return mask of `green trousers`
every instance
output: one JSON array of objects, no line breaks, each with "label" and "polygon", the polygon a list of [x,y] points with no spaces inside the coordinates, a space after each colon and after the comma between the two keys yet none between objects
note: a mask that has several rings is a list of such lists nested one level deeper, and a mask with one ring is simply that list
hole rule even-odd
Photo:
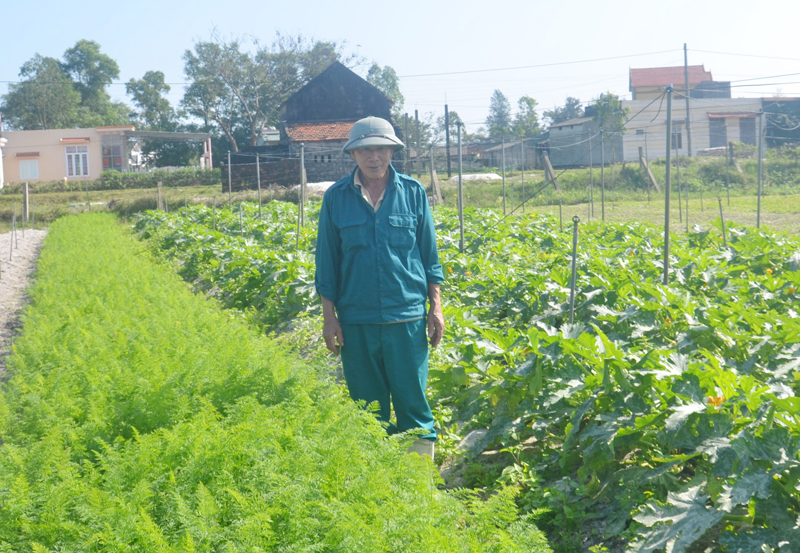
[{"label": "green trousers", "polygon": [[427,432],[420,437],[432,440],[436,439],[433,416],[425,394],[428,372],[428,345],[426,320],[422,318],[414,321],[386,324],[342,324],[344,343],[341,352],[344,374],[351,398],[356,401],[363,400],[368,404],[378,402],[380,407],[377,414],[380,420],[389,423],[392,405],[396,414],[397,426],[390,424],[388,430],[390,434],[420,428]]}]

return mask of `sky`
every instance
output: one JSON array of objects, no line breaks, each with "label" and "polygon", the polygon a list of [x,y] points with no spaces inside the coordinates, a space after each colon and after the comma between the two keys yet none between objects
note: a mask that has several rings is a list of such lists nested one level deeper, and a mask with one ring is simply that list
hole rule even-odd
[{"label": "sky", "polygon": [[264,0],[214,1],[140,0],[133,2],[0,1],[0,94],[5,94],[9,82],[19,81],[19,67],[36,54],[59,58],[80,39],[95,40],[120,66],[120,79],[108,88],[113,99],[127,101],[124,83],[151,70],[161,70],[172,87],[169,98],[176,105],[183,95],[183,54],[197,42],[209,39],[214,31],[223,38],[255,39],[268,44],[280,33],[345,43],[345,51],[363,56],[367,63],[352,69],[364,76],[372,62],[393,67],[399,76],[407,112],[419,110],[421,118],[442,116],[445,103],[462,117],[471,132],[484,124],[493,90],[500,89],[514,107],[523,94],[537,99],[540,111],[562,105],[569,95],[587,103],[606,91],[629,99],[628,69],[684,65],[683,45],[687,44],[689,65],[704,65],[716,80],[731,80],[733,97],[800,96],[800,35],[793,23],[800,20],[800,3],[795,0],[771,1],[707,0],[656,2],[615,2],[579,0],[524,1],[496,0],[373,2],[307,0],[302,2]]}]

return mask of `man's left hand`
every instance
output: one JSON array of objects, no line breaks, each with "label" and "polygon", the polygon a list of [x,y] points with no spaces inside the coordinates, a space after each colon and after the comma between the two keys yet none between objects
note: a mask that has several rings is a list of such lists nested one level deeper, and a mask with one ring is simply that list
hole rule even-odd
[{"label": "man's left hand", "polygon": [[428,335],[430,342],[430,346],[434,348],[438,346],[443,336],[444,328],[444,319],[440,303],[430,308],[427,319]]}]

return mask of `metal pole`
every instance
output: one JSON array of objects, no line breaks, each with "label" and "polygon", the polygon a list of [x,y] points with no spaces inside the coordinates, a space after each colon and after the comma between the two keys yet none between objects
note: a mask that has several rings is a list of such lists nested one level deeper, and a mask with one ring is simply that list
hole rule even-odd
[{"label": "metal pole", "polygon": [[419,110],[415,109],[415,119],[416,135],[415,146],[416,144],[415,153],[415,167],[417,175],[417,180],[419,180],[420,176],[421,165],[420,160],[420,127],[419,122],[418,111]]},{"label": "metal pole", "polygon": [[[676,177],[678,188],[678,196],[679,218],[679,222],[683,222],[682,205],[682,189],[680,175],[680,164],[679,157],[677,140],[674,141],[676,164]],[[678,124],[676,129],[680,130],[680,126]]]},{"label": "metal pole", "polygon": [[761,200],[763,181],[762,182],[763,158],[763,111],[759,111],[759,116],[758,120],[759,124],[758,141],[758,180],[757,203],[757,228],[761,228]]},{"label": "metal pole", "polygon": [[600,129],[601,139],[601,220],[605,222],[605,211],[604,194],[605,190],[604,171],[604,145],[605,141],[603,128]]},{"label": "metal pole", "polygon": [[463,191],[462,156],[461,133],[462,122],[458,121],[457,125],[458,133],[458,170],[459,174],[458,185],[458,204],[459,216],[460,238],[460,251],[463,255],[465,248],[464,230],[463,203]]},{"label": "metal pole", "polygon": [[450,134],[450,130],[449,113],[448,106],[449,105],[445,104],[445,128],[446,148],[447,166],[447,170],[448,178],[452,177],[451,172],[451,161]]},{"label": "metal pole", "polygon": [[563,199],[559,198],[559,213],[560,231],[563,232],[563,211],[562,200]]},{"label": "metal pole", "polygon": [[238,207],[239,214],[240,228],[240,235],[242,238],[244,233],[243,230],[243,219],[242,204],[240,203]]},{"label": "metal pole", "polygon": [[686,231],[688,234],[689,230],[689,190],[687,185],[686,192]]},{"label": "metal pole", "polygon": [[298,248],[299,246],[299,229],[304,226],[304,210],[305,176],[304,153],[304,143],[300,143],[300,187],[299,192],[298,215]]},{"label": "metal pole", "polygon": [[726,183],[727,203],[730,207],[730,164],[731,160],[730,158],[732,143],[729,142],[728,146],[726,149]]},{"label": "metal pole", "polygon": [[570,312],[569,323],[573,325],[574,317],[574,308],[576,284],[576,262],[577,252],[578,230],[578,225],[580,221],[579,217],[576,214],[573,218],[573,240],[572,263],[571,291],[570,296]]},{"label": "metal pole", "polygon": [[669,262],[670,238],[669,234],[670,224],[670,200],[671,178],[671,160],[672,108],[672,97],[673,89],[672,85],[667,85],[666,89],[667,101],[667,112],[666,116],[667,120],[666,136],[665,193],[665,216],[664,235],[663,284],[668,286],[669,282]]},{"label": "metal pole", "polygon": [[261,188],[260,165],[260,156],[257,152],[256,157],[257,181],[258,194],[259,210],[259,221],[263,221],[262,214],[262,192]]},{"label": "metal pole", "polygon": [[722,201],[720,197],[718,197],[719,208],[720,214],[722,232],[723,242],[723,246],[727,249],[727,245],[726,230],[724,216],[722,204]]},{"label": "metal pole", "polygon": [[594,216],[593,191],[593,155],[592,136],[590,133],[589,142],[590,164],[590,192],[589,196],[590,209],[589,220]]},{"label": "metal pole", "polygon": [[691,137],[690,112],[690,93],[689,84],[688,63],[687,46],[684,42],[684,65],[685,87],[686,118],[687,146],[688,157],[692,157],[692,141]]},{"label": "metal pole", "polygon": [[503,211],[504,217],[506,214],[506,181],[505,168],[506,170],[505,161],[505,139],[503,135],[502,140],[502,145],[501,149],[502,157],[502,174],[503,196]]},{"label": "metal pole", "polygon": [[526,212],[525,211],[525,194],[524,171],[524,164],[525,160],[524,153],[524,138],[520,143],[521,179],[522,204],[522,213]]},{"label": "metal pole", "polygon": [[215,232],[216,230],[216,212],[217,206],[216,197],[214,197],[213,201],[212,222],[212,228]]},{"label": "metal pole", "polygon": [[228,186],[229,196],[228,203],[230,204],[232,200],[232,196],[231,173],[231,153],[229,149],[227,154],[228,158],[228,162],[227,164],[228,174]]}]

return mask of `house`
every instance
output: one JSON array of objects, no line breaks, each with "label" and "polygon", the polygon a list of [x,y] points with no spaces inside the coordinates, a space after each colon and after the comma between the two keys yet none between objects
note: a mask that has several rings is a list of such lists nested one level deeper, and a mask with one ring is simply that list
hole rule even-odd
[{"label": "house", "polygon": [[[549,155],[553,167],[599,166],[603,160],[608,165],[623,158],[623,146],[621,134],[605,131],[605,140],[601,142],[601,129],[592,116],[586,116],[551,125],[549,132]],[[591,115],[590,108],[586,109]]]},{"label": "house", "polygon": [[[300,166],[294,167],[303,146],[307,182],[336,181],[352,171],[356,164],[349,155],[342,150],[354,122],[368,116],[377,116],[391,121],[398,137],[402,138],[402,131],[392,119],[391,110],[392,102],[382,92],[339,62],[334,62],[289,98],[282,109],[279,142],[264,141],[262,145],[245,149],[231,158],[233,188],[256,186],[255,155],[259,156],[262,184],[290,184],[299,182]],[[402,169],[403,152],[399,151],[392,162],[398,169]]]},{"label": "house", "polygon": [[104,126],[94,128],[6,131],[0,134],[6,142],[2,149],[4,181],[10,183],[44,181],[97,179],[103,170],[129,171],[136,168],[139,158],[135,155],[132,163],[129,141],[142,139],[203,141],[204,145],[203,157],[209,166],[211,161],[210,133],[170,133],[143,131],[136,131],[134,126]]},{"label": "house", "polygon": [[758,134],[757,123],[762,104],[761,99],[731,98],[730,82],[723,81],[713,81],[711,73],[702,66],[689,66],[689,125],[691,133],[691,153],[687,133],[687,100],[680,94],[685,88],[684,71],[682,67],[630,69],[630,82],[634,100],[622,100],[622,106],[630,110],[632,118],[626,125],[627,131],[623,138],[625,161],[638,161],[640,147],[647,160],[666,156],[666,109],[662,102],[656,101],[670,83],[675,91],[672,102],[672,125],[671,148],[675,155],[694,155],[710,148],[724,147],[730,142],[740,142],[756,145]]},{"label": "house", "polygon": [[505,159],[505,166],[507,170],[520,170],[537,169],[542,167],[541,152],[546,136],[540,136],[524,140],[513,140],[486,148],[483,155],[484,162],[487,167],[502,168],[503,164],[503,156]]},{"label": "house", "polygon": [[[677,92],[685,89],[686,76],[684,66],[675,66],[673,67],[645,68],[638,69],[631,68],[629,72],[629,88],[632,95],[632,100],[651,100],[658,97],[664,92],[667,85],[672,84]],[[708,94],[714,91],[714,85],[709,85],[713,80],[711,72],[705,70],[704,65],[687,66],[690,92],[694,89],[699,87],[698,93]]]}]

